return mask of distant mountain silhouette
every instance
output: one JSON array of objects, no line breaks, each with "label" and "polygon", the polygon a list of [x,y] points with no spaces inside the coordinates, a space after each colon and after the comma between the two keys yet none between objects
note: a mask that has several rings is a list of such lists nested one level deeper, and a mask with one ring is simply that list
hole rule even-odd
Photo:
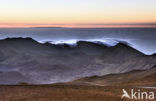
[{"label": "distant mountain silhouette", "polygon": [[49,28],[66,28],[64,27],[31,27],[34,28],[46,28],[44,29]]},{"label": "distant mountain silhouette", "polygon": [[[128,72],[134,70],[141,70],[148,69],[156,65],[156,55],[151,55],[147,56],[142,53],[131,47],[126,43],[122,42],[112,47],[99,43],[97,43],[82,41],[77,42],[77,45],[73,47],[73,46],[66,44],[61,44],[57,45],[49,43],[48,42],[43,44],[39,43],[31,38],[8,38],[0,41],[0,72],[3,72],[0,77],[1,83],[16,84],[17,82],[42,83],[50,83],[63,82],[70,81],[74,79],[88,76],[99,75],[105,75],[113,73],[123,73]],[[20,74],[18,77],[24,78],[17,80],[12,76],[7,76],[3,74],[7,72],[7,75],[12,72],[16,72]],[[14,81],[9,82],[12,78]],[[3,79],[7,79],[7,82]]]}]

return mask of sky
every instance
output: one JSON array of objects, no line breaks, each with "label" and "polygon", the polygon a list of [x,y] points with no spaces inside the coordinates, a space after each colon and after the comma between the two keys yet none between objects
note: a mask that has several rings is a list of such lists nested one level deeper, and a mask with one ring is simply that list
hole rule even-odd
[{"label": "sky", "polygon": [[143,27],[147,27],[156,26],[156,0],[0,0],[0,27],[27,27],[44,26],[48,27],[52,26],[61,27],[59,26],[68,27],[116,27],[121,26],[121,27],[125,26],[126,27],[133,26],[138,27],[142,26]]}]

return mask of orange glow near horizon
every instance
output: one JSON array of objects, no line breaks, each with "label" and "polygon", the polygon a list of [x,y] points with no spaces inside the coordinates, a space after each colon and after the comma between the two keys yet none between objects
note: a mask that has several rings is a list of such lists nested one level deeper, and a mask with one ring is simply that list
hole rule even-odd
[{"label": "orange glow near horizon", "polygon": [[[0,1],[0,27],[3,28],[30,27],[74,27],[78,28],[83,27],[83,28],[102,27],[154,27],[156,26],[151,24],[156,22],[156,0],[69,0],[67,3],[67,0],[4,0]],[[126,24],[124,26],[124,23],[128,23]],[[144,23],[142,26],[141,23]]]},{"label": "orange glow near horizon", "polygon": [[5,25],[1,24],[3,25],[0,24],[0,28],[25,28],[40,27],[58,27],[73,28],[156,28],[156,27],[155,23],[154,25],[150,25],[149,23],[149,25],[143,24],[144,25],[138,24],[139,25],[133,24],[128,24],[130,25],[126,24],[120,24],[122,25],[118,24],[113,24],[115,25],[111,24],[95,25],[94,24],[90,25],[86,24],[88,25],[83,24],[85,25],[81,24],[81,25],[76,24],[64,25],[66,24],[62,25],[25,25],[23,24],[24,25],[20,24],[15,25],[17,24],[13,25],[14,24],[10,25]]}]

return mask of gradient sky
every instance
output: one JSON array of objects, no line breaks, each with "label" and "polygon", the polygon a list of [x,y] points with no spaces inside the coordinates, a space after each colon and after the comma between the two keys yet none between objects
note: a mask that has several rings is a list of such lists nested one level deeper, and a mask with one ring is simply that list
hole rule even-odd
[{"label": "gradient sky", "polygon": [[[92,25],[97,26],[102,26],[100,25],[107,26],[102,24],[117,24],[130,23],[134,24],[139,23],[149,23],[148,26],[153,22],[155,27],[156,19],[156,0],[0,0],[0,27],[19,27],[23,26],[27,27],[32,26],[67,26],[71,27],[80,26],[86,26],[91,27]],[[146,24],[143,26],[147,26]],[[115,25],[110,25],[113,26]]]}]

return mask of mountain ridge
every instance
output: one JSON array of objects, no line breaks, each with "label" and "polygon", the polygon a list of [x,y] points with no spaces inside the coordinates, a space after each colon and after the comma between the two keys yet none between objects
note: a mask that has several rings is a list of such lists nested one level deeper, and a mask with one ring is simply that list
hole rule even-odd
[{"label": "mountain ridge", "polygon": [[[87,45],[88,46],[94,46],[104,48],[120,48],[124,47],[126,48],[130,48],[143,54],[145,55],[147,54],[145,54],[138,50],[132,47],[131,47],[129,43],[123,41],[119,41],[116,45],[112,46],[108,46],[108,45],[102,42],[98,41],[93,42],[91,41],[86,41],[80,40],[76,42],[76,45],[72,45],[67,43],[63,43],[57,44],[51,43],[47,41],[48,42],[41,43],[37,41],[30,37],[22,38],[23,37],[19,37],[15,38],[8,38],[0,40],[0,44],[2,42],[15,42],[19,43],[19,42],[23,44],[23,43],[28,42],[32,42],[37,44],[37,43],[41,45],[45,45],[46,47],[46,45],[50,47],[55,46],[53,47],[66,48],[74,48],[83,46]],[[156,54],[156,53],[151,54],[153,55],[147,55],[148,56],[155,56]]]},{"label": "mountain ridge", "polygon": [[[28,37],[24,38],[20,37],[16,38],[8,38],[0,40],[0,44],[2,42],[18,42],[16,43],[21,42],[23,43],[27,41],[28,42],[32,42],[44,45],[48,45],[46,44],[53,46],[67,47],[65,46],[70,47],[71,45],[66,43],[56,44],[47,42],[43,43],[40,43],[32,38]],[[93,46],[97,46],[105,48],[112,47],[126,47],[133,48],[129,45],[128,44],[128,43],[120,41],[120,42],[113,46],[109,46],[101,42],[97,42],[85,41],[79,40],[78,42],[77,40],[75,47],[73,47],[71,48],[79,47],[87,45],[90,46],[88,45]]]},{"label": "mountain ridge", "polygon": [[[105,75],[113,73],[122,73],[137,69],[144,70],[144,69],[148,69],[155,65],[156,65],[156,56],[154,55],[146,55],[129,46],[125,43],[119,43],[115,46],[109,47],[100,43],[87,42],[83,41],[78,41],[77,46],[71,47],[70,45],[66,44],[62,44],[56,45],[58,44],[44,43],[40,43],[31,38],[6,38],[8,39],[0,40],[0,72],[11,71],[9,72],[14,71],[18,72],[23,76],[27,78],[33,82],[44,84],[54,83],[61,82],[65,82],[70,81],[76,78],[80,78],[88,76],[99,75]],[[1,76],[0,79],[2,78]],[[10,79],[12,78],[7,78]]]}]

